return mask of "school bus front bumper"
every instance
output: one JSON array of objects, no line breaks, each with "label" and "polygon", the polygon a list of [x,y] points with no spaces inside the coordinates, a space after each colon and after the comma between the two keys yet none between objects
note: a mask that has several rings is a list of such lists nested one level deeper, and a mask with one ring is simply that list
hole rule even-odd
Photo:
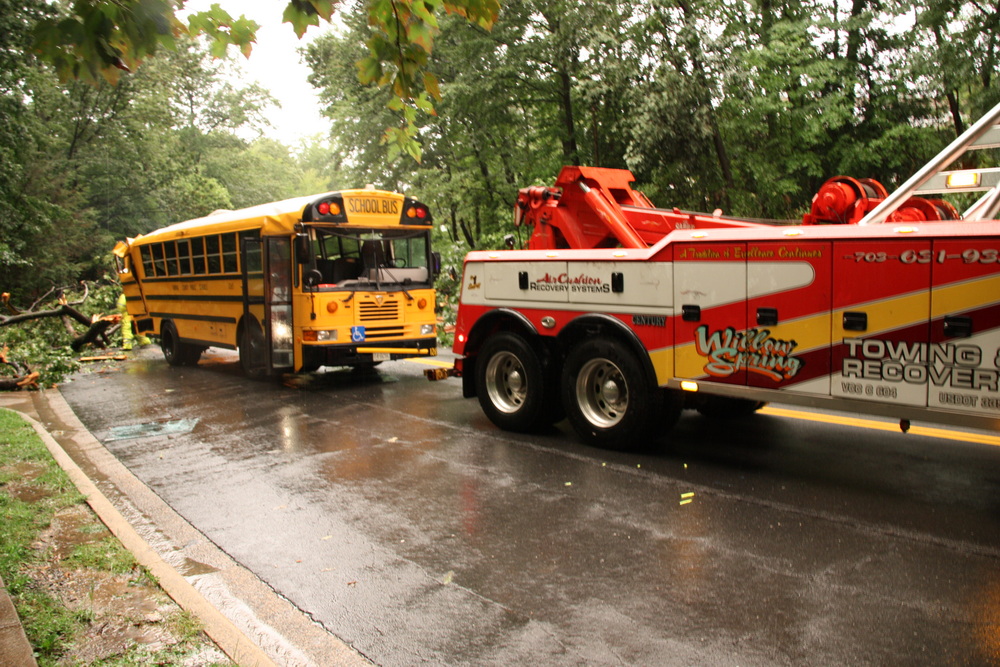
[{"label": "school bus front bumper", "polygon": [[429,357],[437,355],[437,338],[433,337],[411,340],[403,340],[387,341],[383,344],[371,342],[354,345],[341,343],[327,344],[302,344],[303,366],[310,367],[345,365],[375,361],[385,361],[417,357]]}]

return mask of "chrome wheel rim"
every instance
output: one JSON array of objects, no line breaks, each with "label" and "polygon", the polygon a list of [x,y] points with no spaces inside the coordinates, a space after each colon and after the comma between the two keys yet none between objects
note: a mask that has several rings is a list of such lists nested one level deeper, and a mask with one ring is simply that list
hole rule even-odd
[{"label": "chrome wheel rim", "polygon": [[618,424],[624,417],[628,408],[629,397],[627,384],[621,370],[613,363],[605,359],[593,359],[584,364],[577,377],[575,391],[576,401],[581,413],[588,422],[599,428],[609,428]]},{"label": "chrome wheel rim", "polygon": [[500,411],[507,414],[514,413],[523,407],[528,391],[524,368],[517,356],[509,352],[504,351],[493,355],[489,360],[486,371],[486,388],[491,403]]}]

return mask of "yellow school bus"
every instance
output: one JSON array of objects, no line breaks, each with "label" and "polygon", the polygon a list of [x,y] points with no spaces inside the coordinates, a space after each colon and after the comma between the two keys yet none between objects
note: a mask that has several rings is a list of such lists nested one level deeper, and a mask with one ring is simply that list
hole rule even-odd
[{"label": "yellow school bus", "polygon": [[233,211],[218,211],[205,217],[175,224],[117,244],[114,250],[128,309],[139,331],[158,335],[165,358],[172,365],[194,365],[208,346],[239,350],[240,363],[247,375],[313,371],[322,366],[371,366],[384,360],[436,355],[434,280],[440,266],[439,254],[432,252],[430,234],[432,217],[428,207],[410,196],[368,188],[295,198]]}]

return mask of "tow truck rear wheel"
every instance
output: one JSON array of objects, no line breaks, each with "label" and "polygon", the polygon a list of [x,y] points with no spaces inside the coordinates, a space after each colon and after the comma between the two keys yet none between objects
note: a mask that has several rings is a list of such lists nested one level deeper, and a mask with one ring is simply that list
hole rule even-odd
[{"label": "tow truck rear wheel", "polygon": [[612,338],[598,337],[580,343],[570,351],[564,366],[562,381],[563,404],[570,422],[577,434],[588,444],[613,449],[635,449],[647,447],[656,434],[654,421],[659,389],[651,385],[637,358],[625,345]]},{"label": "tow truck rear wheel", "polygon": [[517,334],[504,331],[491,336],[483,346],[478,355],[475,378],[477,397],[484,412],[493,423],[504,430],[518,432],[530,432],[552,422],[551,415],[552,405],[547,405],[546,396],[555,392],[549,387],[551,381],[537,352],[524,338]]}]

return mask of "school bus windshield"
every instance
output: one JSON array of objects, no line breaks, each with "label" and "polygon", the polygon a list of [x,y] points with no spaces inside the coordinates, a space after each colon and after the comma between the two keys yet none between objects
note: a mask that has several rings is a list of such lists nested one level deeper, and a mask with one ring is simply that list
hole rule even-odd
[{"label": "school bus windshield", "polygon": [[315,288],[320,291],[354,289],[369,289],[374,285],[427,285],[432,278],[430,259],[429,231],[423,230],[410,230],[338,229],[316,228],[313,232],[313,249],[318,276],[314,274]]}]

